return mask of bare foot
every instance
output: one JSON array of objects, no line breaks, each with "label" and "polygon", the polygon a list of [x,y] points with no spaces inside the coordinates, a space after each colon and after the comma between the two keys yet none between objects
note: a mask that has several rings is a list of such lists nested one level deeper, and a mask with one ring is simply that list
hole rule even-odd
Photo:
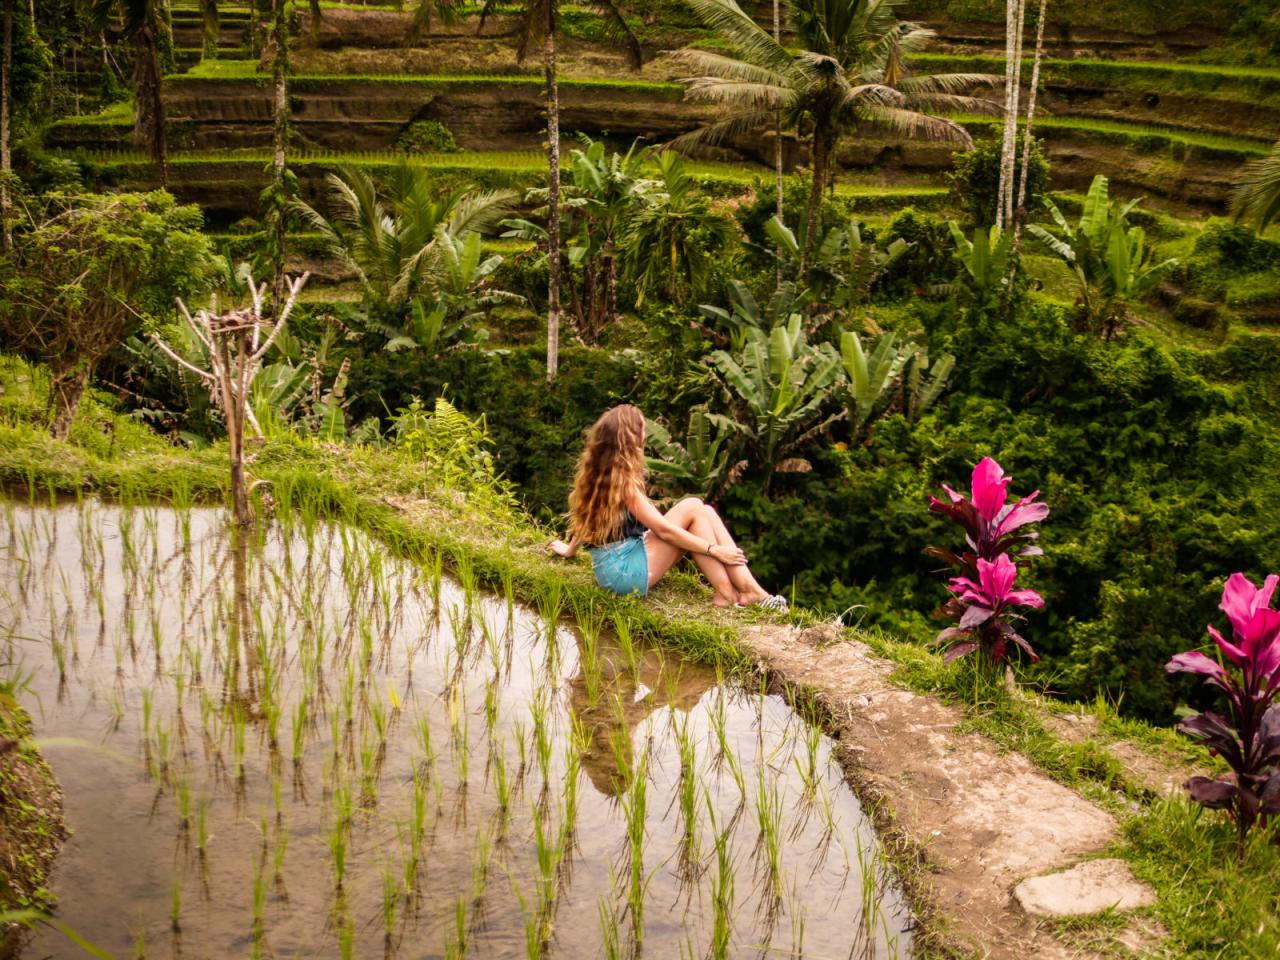
[{"label": "bare foot", "polygon": [[763,591],[758,592],[746,593],[740,595],[737,602],[738,606],[748,606],[759,603],[770,595]]},{"label": "bare foot", "polygon": [[713,606],[724,609],[735,606],[735,598],[731,596],[727,597],[717,591],[713,598]]}]

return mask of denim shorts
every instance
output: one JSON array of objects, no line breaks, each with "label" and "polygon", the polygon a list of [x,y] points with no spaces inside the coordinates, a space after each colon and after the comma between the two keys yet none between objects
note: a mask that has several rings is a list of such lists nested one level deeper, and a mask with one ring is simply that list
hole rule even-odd
[{"label": "denim shorts", "polygon": [[642,597],[648,594],[648,561],[644,537],[631,537],[591,549],[594,573],[598,584],[605,589],[620,595],[636,594]]}]

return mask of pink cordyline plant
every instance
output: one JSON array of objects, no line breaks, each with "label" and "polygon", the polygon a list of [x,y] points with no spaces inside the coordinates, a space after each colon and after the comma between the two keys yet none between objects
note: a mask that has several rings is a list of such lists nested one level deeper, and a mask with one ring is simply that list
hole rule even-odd
[{"label": "pink cordyline plant", "polygon": [[1035,660],[1039,659],[1030,645],[1014,628],[1011,621],[1026,619],[1014,608],[1042,609],[1044,601],[1034,590],[1013,588],[1018,569],[1012,558],[1037,556],[1043,552],[1035,542],[1039,533],[1025,528],[1046,518],[1050,507],[1036,501],[1039,491],[1008,504],[1008,487],[1011,480],[993,458],[985,457],[973,468],[970,498],[943,484],[949,502],[931,496],[929,510],[949,517],[965,530],[967,549],[960,553],[944,547],[927,547],[925,552],[959,569],[962,575],[950,579],[949,588],[954,596],[939,609],[938,614],[957,621],[957,625],[941,631],[934,642],[946,648],[946,662],[979,650],[992,661],[1001,662],[1008,654],[1009,644],[1014,644]]},{"label": "pink cordyline plant", "polygon": [[1280,576],[1272,573],[1259,588],[1241,573],[1234,573],[1225,583],[1220,606],[1231,624],[1233,637],[1229,642],[1213,625],[1207,629],[1219,652],[1219,660],[1194,650],[1175,655],[1165,667],[1168,673],[1184,672],[1204,676],[1206,683],[1223,691],[1229,700],[1229,717],[1210,711],[1180,721],[1178,730],[1206,744],[1212,754],[1221,756],[1233,770],[1232,779],[1191,778],[1185,785],[1193,801],[1212,809],[1226,809],[1236,821],[1242,848],[1245,836],[1254,823],[1264,824],[1280,812],[1280,701],[1280,611],[1270,607]]}]

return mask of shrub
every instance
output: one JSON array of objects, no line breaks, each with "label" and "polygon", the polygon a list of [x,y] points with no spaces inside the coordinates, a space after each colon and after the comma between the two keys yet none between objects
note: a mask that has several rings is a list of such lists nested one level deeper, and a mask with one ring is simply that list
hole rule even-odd
[{"label": "shrub", "polygon": [[[948,177],[957,201],[965,211],[972,225],[985,227],[994,224],[998,205],[1002,144],[999,138],[978,141],[974,148],[966,152],[958,152],[953,155],[954,169]],[[1038,208],[1048,186],[1049,165],[1045,157],[1042,141],[1033,139],[1026,196],[1024,206],[1027,211]],[[1023,139],[1020,134],[1018,141],[1018,153],[1015,164],[1015,185],[1020,182],[1024,162]]]},{"label": "shrub", "polygon": [[460,149],[452,133],[446,125],[436,120],[422,120],[413,122],[396,137],[395,144],[397,149],[407,154],[450,153],[460,152]]}]

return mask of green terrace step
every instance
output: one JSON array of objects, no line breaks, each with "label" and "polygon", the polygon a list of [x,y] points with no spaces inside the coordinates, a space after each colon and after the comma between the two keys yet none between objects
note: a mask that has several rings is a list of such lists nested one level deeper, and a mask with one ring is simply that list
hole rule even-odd
[{"label": "green terrace step", "polygon": [[[1206,154],[1243,161],[1266,155],[1272,146],[1265,141],[1176,128],[1091,118],[1050,116],[1035,118],[1036,135],[1047,137],[1055,133],[1092,137],[1120,144],[1139,152],[1151,152],[1172,149],[1194,149]],[[987,133],[1001,124],[999,118],[979,115],[962,115],[952,117],[972,132],[980,134]],[[1025,120],[1020,119],[1019,126],[1025,128]]]},{"label": "green terrace step", "polygon": [[[438,172],[442,186],[473,184],[483,188],[525,190],[545,183],[545,158],[535,151],[496,151],[430,155],[407,158],[399,154],[380,152],[291,156],[288,164],[299,180],[303,197],[311,202],[321,201],[326,190],[325,176],[342,165],[360,168],[375,174],[388,172],[404,162]],[[183,201],[200,204],[212,223],[229,223],[259,214],[259,193],[269,177],[268,152],[233,154],[171,154],[168,163],[168,188]],[[835,193],[854,211],[884,211],[908,205],[935,209],[945,203],[949,190],[936,182],[881,185],[866,177],[855,176],[836,184]],[[104,186],[149,190],[157,185],[154,165],[139,152],[83,155],[88,179]],[[690,162],[687,169],[709,194],[726,197],[740,195],[759,182],[769,182],[773,173],[767,167],[717,163]]]}]

